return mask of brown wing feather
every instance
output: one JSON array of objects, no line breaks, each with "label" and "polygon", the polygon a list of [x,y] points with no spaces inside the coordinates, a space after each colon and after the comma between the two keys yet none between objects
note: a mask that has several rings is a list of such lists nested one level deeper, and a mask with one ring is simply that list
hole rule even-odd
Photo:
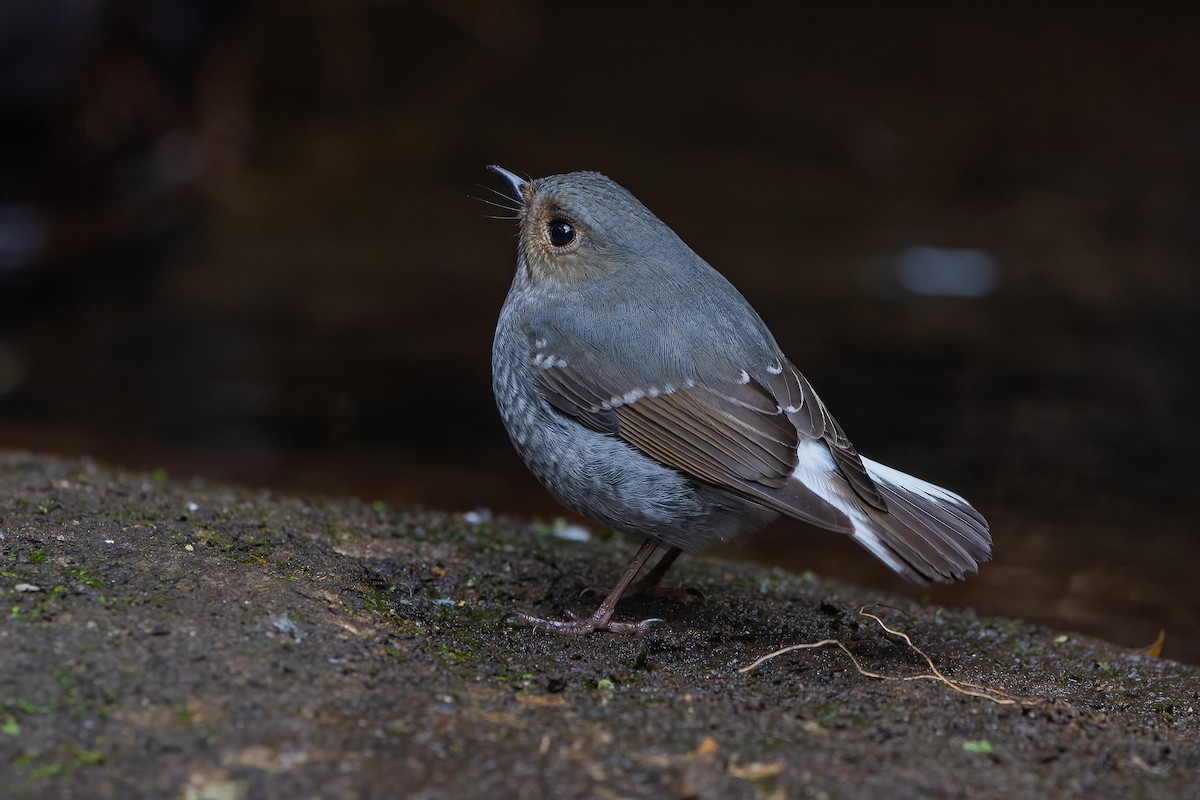
[{"label": "brown wing feather", "polygon": [[835,531],[852,532],[849,518],[798,482],[789,480],[797,461],[798,429],[765,387],[752,381],[742,384],[733,382],[712,386],[672,386],[646,387],[622,392],[606,391],[598,379],[548,361],[537,373],[538,387],[553,407],[597,431],[612,433],[655,460],[723,490],[752,499],[774,509]]},{"label": "brown wing feather", "polygon": [[824,439],[839,469],[859,497],[878,510],[887,512],[888,506],[878,487],[866,471],[858,452],[808,382],[790,362],[781,359],[779,373],[770,372],[766,378],[766,385],[801,433],[813,438]]}]

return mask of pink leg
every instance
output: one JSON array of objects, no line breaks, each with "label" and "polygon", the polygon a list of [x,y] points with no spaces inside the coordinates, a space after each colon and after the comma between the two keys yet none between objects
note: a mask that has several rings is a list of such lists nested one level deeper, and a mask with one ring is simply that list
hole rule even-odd
[{"label": "pink leg", "polygon": [[632,589],[635,594],[651,594],[656,589],[668,570],[682,552],[679,547],[672,547],[659,561],[648,574],[634,585]]},{"label": "pink leg", "polygon": [[[509,618],[512,625],[544,629],[562,635],[580,635],[602,630],[618,633],[642,634],[654,625],[665,621],[655,618],[635,622],[615,622],[611,620],[616,605],[658,545],[658,541],[647,539],[641,546],[628,567],[612,590],[592,615],[586,619],[554,620],[535,617],[517,612]],[[670,552],[663,559],[674,560]],[[657,567],[651,574],[659,571]]]}]

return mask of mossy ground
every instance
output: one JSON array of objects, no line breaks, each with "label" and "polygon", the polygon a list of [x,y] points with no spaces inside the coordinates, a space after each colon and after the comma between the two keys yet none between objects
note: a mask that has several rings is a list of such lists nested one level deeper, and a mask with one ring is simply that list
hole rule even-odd
[{"label": "mossy ground", "polygon": [[[670,622],[639,639],[606,634],[568,639],[503,625],[505,610],[588,613],[598,599],[580,591],[609,586],[633,551],[622,539],[570,543],[537,526],[503,519],[470,523],[462,515],[395,510],[355,501],[301,500],[265,492],[181,482],[20,454],[4,454],[0,467],[0,797],[358,798],[365,797],[1141,797],[1194,796],[1200,779],[1200,671],[1036,626],[899,600],[830,580],[696,558],[683,559],[667,580],[698,588],[705,599],[687,604],[633,597],[618,608],[623,617],[658,616]],[[930,681],[888,682],[862,677],[836,648],[793,652],[743,674],[739,668],[784,645],[836,637],[870,669],[899,676],[926,669],[914,651],[856,612],[877,601],[888,624],[905,630],[947,675],[1030,699],[1026,704],[998,705]]]}]

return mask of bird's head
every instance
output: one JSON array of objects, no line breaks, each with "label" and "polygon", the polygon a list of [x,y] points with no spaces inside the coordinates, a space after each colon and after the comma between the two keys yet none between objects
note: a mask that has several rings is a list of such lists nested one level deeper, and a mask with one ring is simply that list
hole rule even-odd
[{"label": "bird's head", "polygon": [[627,190],[598,172],[577,172],[528,180],[496,165],[488,168],[505,178],[518,205],[516,211],[520,226],[518,268],[532,285],[551,283],[567,287],[611,274],[615,271],[637,269],[653,263],[654,248],[667,242],[673,245],[677,237]]}]

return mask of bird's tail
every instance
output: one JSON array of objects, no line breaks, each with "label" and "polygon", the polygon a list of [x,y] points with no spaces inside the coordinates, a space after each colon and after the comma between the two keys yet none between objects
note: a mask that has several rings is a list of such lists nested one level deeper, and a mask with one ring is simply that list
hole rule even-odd
[{"label": "bird's tail", "polygon": [[848,510],[855,529],[852,537],[902,576],[918,582],[958,580],[977,570],[978,563],[991,560],[991,538],[986,519],[962,497],[948,490],[863,457],[862,461],[871,478],[875,481],[888,507],[886,513],[860,503]]}]

